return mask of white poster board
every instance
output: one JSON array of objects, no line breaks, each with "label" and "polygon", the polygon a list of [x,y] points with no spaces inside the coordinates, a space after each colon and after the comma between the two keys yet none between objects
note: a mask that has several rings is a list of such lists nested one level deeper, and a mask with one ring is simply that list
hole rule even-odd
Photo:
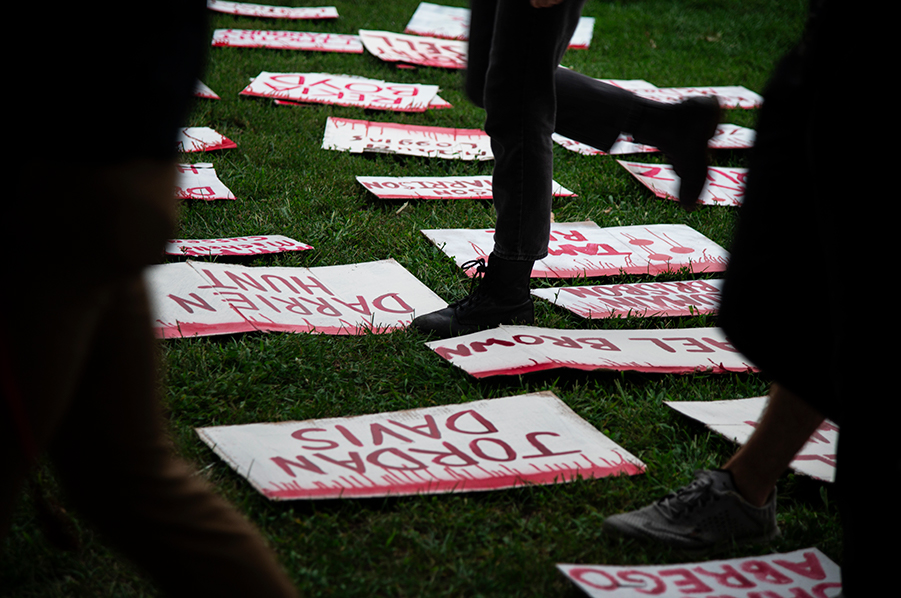
[{"label": "white poster board", "polygon": [[231,264],[190,262],[159,265],[148,268],[145,275],[151,302],[154,328],[159,338],[200,336],[258,331],[305,332],[342,335],[389,332],[407,326],[415,316],[444,308],[448,305],[393,259],[374,262],[313,268],[245,267]]},{"label": "white poster board", "polygon": [[195,96],[207,99],[220,100],[221,98],[209,87],[204,83],[201,80],[196,81],[194,94]]},{"label": "white poster board", "polygon": [[355,417],[200,428],[196,431],[207,445],[266,497],[275,500],[349,498],[494,490],[532,484],[565,483],[581,478],[599,478],[611,475],[642,473],[645,465],[578,416],[552,393],[546,392],[511,397]]},{"label": "white poster board", "polygon": [[[744,444],[753,432],[765,408],[767,397],[756,397],[744,399],[701,402],[664,402],[670,407],[691,418],[703,423],[709,428],[737,443]],[[835,470],[839,429],[832,421],[826,420],[813,434],[789,466],[797,472],[824,481],[833,482],[835,478]]]},{"label": "white poster board", "polygon": [[654,596],[660,598],[684,598],[690,596],[709,598],[835,598],[841,592],[841,572],[839,566],[816,548],[807,548],[788,553],[680,564],[633,566],[558,564],[557,568],[591,598],[635,598],[639,596]]},{"label": "white poster board", "polygon": [[484,131],[476,129],[461,129],[376,122],[342,118],[328,117],[325,128],[322,149],[345,151],[352,153],[372,152],[389,153],[434,158],[484,161],[493,159],[490,144],[490,139]]},{"label": "white poster board", "polygon": [[690,97],[705,96],[716,96],[722,108],[733,109],[751,109],[760,108],[764,102],[762,96],[742,86],[707,86],[700,87],[659,88],[653,87],[633,90],[636,94],[645,98],[664,103],[678,103]]},{"label": "white poster board", "polygon": [[755,367],[733,347],[720,328],[698,328],[655,330],[597,330],[550,329],[526,326],[502,326],[497,328],[457,337],[428,342],[427,346],[451,363],[477,378],[499,375],[516,375],[558,368],[569,368],[583,370],[613,370],[664,373],[685,373],[706,372],[715,373],[756,371]]},{"label": "white poster board", "polygon": [[669,282],[563,287],[532,289],[531,294],[569,310],[584,318],[595,319],[618,317],[674,317],[716,313],[719,308],[722,279]]},{"label": "white poster board", "polygon": [[336,7],[289,7],[264,5],[213,0],[207,0],[208,9],[218,12],[237,15],[261,18],[300,19],[331,19],[338,18],[338,13]]},{"label": "white poster board", "polygon": [[[481,176],[421,177],[370,177],[356,176],[357,181],[376,196],[385,199],[491,199],[493,195],[491,174]],[[554,196],[572,197],[576,194],[564,188],[555,181],[552,184],[552,192]]]},{"label": "white poster board", "polygon": [[186,127],[179,130],[177,141],[177,151],[182,152],[201,152],[236,148],[237,144],[211,128],[207,127]]},{"label": "white poster board", "polygon": [[430,85],[394,83],[360,77],[322,73],[280,73],[263,71],[252,82],[239,93],[242,95],[304,102],[351,106],[372,109],[406,112],[424,112],[438,92],[438,86]]},{"label": "white poster board", "polygon": [[[748,168],[709,166],[707,173],[707,179],[697,202],[703,205],[740,206],[745,192],[745,180],[748,172]],[[616,160],[628,171],[659,198],[670,199],[678,201],[678,193],[681,180],[670,164],[651,164]]]},{"label": "white poster board", "polygon": [[194,164],[177,164],[176,197],[180,199],[193,199],[209,201],[214,200],[236,200],[235,195],[219,180],[212,163],[198,163]]},{"label": "white poster board", "polygon": [[383,61],[455,69],[462,69],[466,67],[467,51],[468,43],[461,41],[402,34],[385,31],[359,30],[359,36],[366,50]]},{"label": "white poster board", "polygon": [[[729,252],[687,225],[660,224],[601,228],[590,222],[552,223],[547,257],[534,263],[531,276],[537,278],[568,278],[618,275],[622,273],[652,275],[687,268],[692,272],[717,272],[725,270]],[[493,247],[493,229],[429,229],[421,231],[460,266],[469,261],[480,258],[487,259]],[[466,273],[471,276],[475,273],[474,269]]]},{"label": "white poster board", "polygon": [[256,235],[252,236],[211,239],[171,239],[167,241],[164,252],[168,255],[174,255],[192,257],[221,256],[244,256],[310,250],[312,246],[281,235]]},{"label": "white poster board", "polygon": [[[659,152],[657,148],[652,146],[636,143],[630,134],[622,132],[607,153],[591,146],[554,133],[551,139],[566,149],[585,155],[616,155]],[[747,149],[753,146],[756,135],[755,130],[728,123],[720,123],[717,127],[715,134],[708,142],[708,147],[715,149]]]},{"label": "white poster board", "polygon": [[225,29],[218,29],[213,32],[212,47],[243,47],[311,51],[335,52],[344,53],[363,53],[363,46],[357,35],[288,31]]}]

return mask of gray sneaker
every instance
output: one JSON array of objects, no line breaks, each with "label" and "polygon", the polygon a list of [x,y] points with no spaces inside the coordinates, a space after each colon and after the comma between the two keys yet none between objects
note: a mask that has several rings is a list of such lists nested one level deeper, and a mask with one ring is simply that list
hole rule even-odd
[{"label": "gray sneaker", "polygon": [[739,493],[735,486],[730,472],[723,470],[698,470],[693,482],[650,505],[638,510],[608,517],[604,520],[603,530],[609,533],[636,539],[656,541],[675,548],[695,550],[709,549],[733,541],[741,543],[768,542],[780,534],[775,518],[776,506],[775,490],[763,507],[756,507],[748,503]]}]

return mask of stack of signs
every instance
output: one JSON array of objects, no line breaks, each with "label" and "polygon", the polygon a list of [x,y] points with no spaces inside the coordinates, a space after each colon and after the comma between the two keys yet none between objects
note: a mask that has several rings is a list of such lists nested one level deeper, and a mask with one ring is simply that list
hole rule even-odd
[{"label": "stack of signs", "polygon": [[200,152],[227,149],[236,148],[237,144],[209,127],[186,127],[179,130],[177,142],[177,151],[182,152]]},{"label": "stack of signs", "polygon": [[650,595],[662,598],[683,598],[691,595],[724,598],[775,598],[779,597],[812,598],[835,598],[841,594],[841,571],[837,565],[815,547],[788,553],[693,563],[644,566],[624,566],[557,564],[558,569],[591,598],[631,598]]},{"label": "stack of signs", "polygon": [[[438,38],[462,40],[468,40],[471,11],[466,8],[439,5],[425,2],[421,2],[405,29],[405,33]],[[569,45],[570,49],[588,49],[593,33],[595,19],[591,17],[581,17]]]},{"label": "stack of signs", "polygon": [[[356,177],[357,181],[379,198],[386,199],[489,199],[493,198],[491,174],[482,176],[422,177]],[[552,185],[552,192],[554,196],[574,197],[574,193],[564,188],[554,181]]]},{"label": "stack of signs", "polygon": [[544,299],[586,318],[597,319],[616,317],[676,317],[715,313],[719,309],[722,280],[694,280],[690,281],[642,283],[611,285],[579,286],[533,289],[530,294]]},{"label": "stack of signs", "polygon": [[373,122],[352,119],[328,117],[325,128],[322,149],[345,151],[353,153],[371,152],[388,153],[434,158],[483,161],[493,159],[489,137],[484,131],[476,129],[460,129]]},{"label": "stack of signs", "polygon": [[213,32],[212,46],[221,47],[242,47],[295,50],[333,52],[346,53],[363,53],[363,47],[359,37],[355,35],[290,31],[250,30],[232,29],[218,29]]},{"label": "stack of signs", "polygon": [[201,98],[218,100],[221,99],[212,89],[202,82],[198,80],[195,85],[195,89],[194,93],[195,97],[201,97]]},{"label": "stack of signs", "polygon": [[467,55],[467,42],[407,35],[383,31],[360,30],[359,34],[362,42],[367,51],[384,61],[454,69],[462,69],[466,67]]},{"label": "stack of signs", "polygon": [[260,492],[275,500],[349,498],[493,490],[531,484],[565,483],[578,479],[642,473],[645,465],[578,416],[553,394],[546,392],[460,404],[344,418],[201,428],[196,430],[204,442]]},{"label": "stack of signs", "polygon": [[320,73],[279,73],[261,72],[247,87],[240,92],[241,95],[305,102],[317,103],[406,112],[424,112],[437,95],[438,86],[431,85],[391,83],[384,81],[351,76]]},{"label": "stack of signs", "polygon": [[247,267],[217,263],[175,263],[149,267],[145,274],[151,302],[155,332],[161,338],[200,336],[258,331],[304,332],[345,335],[387,332],[406,327],[415,315],[443,309],[446,304],[393,259],[375,262],[315,268]]},{"label": "stack of signs", "polygon": [[[630,135],[625,133],[621,134],[607,152],[606,152],[555,133],[551,136],[555,142],[568,150],[585,155],[614,155],[656,152],[660,150],[652,146],[636,143]],[[756,135],[755,130],[727,123],[720,123],[714,135],[708,142],[708,147],[715,149],[746,149],[753,146]]]},{"label": "stack of signs", "polygon": [[[701,193],[698,202],[703,205],[741,206],[745,189],[746,168],[726,167],[708,167],[707,180]],[[659,198],[670,199],[678,201],[678,194],[680,179],[671,165],[663,164],[648,164],[618,160],[618,162]]]},{"label": "stack of signs", "polygon": [[733,347],[720,328],[693,328],[673,330],[565,330],[520,326],[503,326],[458,337],[428,342],[427,346],[451,363],[477,378],[499,375],[516,375],[557,368],[569,368],[583,370],[613,370],[664,373],[683,373],[706,372],[715,373],[756,371],[755,367]]},{"label": "stack of signs", "polygon": [[[703,423],[713,430],[740,444],[744,444],[755,429],[766,405],[767,397],[707,402],[666,402],[667,405],[685,415]],[[796,471],[820,480],[830,482],[834,481],[839,428],[832,421],[826,420],[813,434],[791,463],[790,467]]]},{"label": "stack of signs", "polygon": [[338,18],[338,13],[336,7],[304,7],[292,8],[280,6],[273,6],[215,0],[207,0],[207,7],[211,10],[224,13],[245,16],[264,18],[299,19],[331,19]]},{"label": "stack of signs", "polygon": [[[594,222],[552,223],[547,258],[535,262],[531,277],[550,278],[596,277],[624,274],[658,274],[686,268],[695,273],[724,271],[728,258],[728,252],[690,227],[683,225],[649,225],[600,228]],[[459,265],[480,258],[487,259],[493,246],[493,229],[433,229],[421,231]]]},{"label": "stack of signs", "polygon": [[164,251],[168,255],[174,255],[190,257],[225,256],[244,256],[310,250],[313,246],[279,235],[258,235],[254,236],[211,239],[174,239],[168,240]]},{"label": "stack of signs", "polygon": [[219,180],[211,163],[198,163],[196,164],[181,164],[177,165],[176,196],[180,199],[219,200],[232,200],[236,199],[230,190]]}]

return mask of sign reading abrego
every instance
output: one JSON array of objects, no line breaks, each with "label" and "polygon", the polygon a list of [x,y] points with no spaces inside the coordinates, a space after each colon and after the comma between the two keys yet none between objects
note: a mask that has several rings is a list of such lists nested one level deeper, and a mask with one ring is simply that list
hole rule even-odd
[{"label": "sign reading abrego", "polygon": [[545,392],[467,403],[355,417],[200,428],[196,431],[207,445],[269,499],[327,499],[493,490],[531,484],[566,483],[578,479],[643,473],[644,464],[591,426],[551,393]]}]

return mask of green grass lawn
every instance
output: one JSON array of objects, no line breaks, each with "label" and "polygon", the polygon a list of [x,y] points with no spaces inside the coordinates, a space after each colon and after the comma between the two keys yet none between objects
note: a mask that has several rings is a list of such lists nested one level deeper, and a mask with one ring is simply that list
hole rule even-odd
[{"label": "green grass lawn", "polygon": [[[666,375],[562,371],[476,381],[425,348],[421,334],[403,330],[392,334],[339,337],[298,334],[255,334],[163,341],[163,393],[177,450],[262,530],[304,595],[335,596],[577,596],[581,594],[555,569],[555,562],[637,564],[685,561],[685,555],[607,537],[600,532],[604,516],[643,505],[691,479],[693,470],[720,465],[736,447],[664,406],[663,401],[734,399],[766,394],[767,381],[759,375]],[[426,68],[402,71],[372,56],[211,47],[205,80],[223,99],[197,102],[188,125],[212,127],[238,143],[238,149],[181,157],[184,162],[211,161],[237,202],[188,202],[182,206],[179,238],[201,238],[280,233],[315,246],[312,251],[243,260],[247,265],[322,266],[394,258],[448,302],[467,292],[468,279],[418,231],[424,228],[491,227],[494,208],[486,201],[410,201],[381,201],[364,191],[354,176],[432,176],[489,174],[492,164],[333,152],[320,149],[326,116],[481,129],[484,115],[465,100],[460,72]],[[542,390],[553,391],[582,417],[645,462],[649,472],[639,476],[480,493],[359,500],[269,502],[198,440],[194,427],[347,416],[472,401]],[[562,63],[596,78],[644,79],[659,86],[743,85],[760,93],[778,58],[800,36],[806,4],[805,0],[588,1],[583,14],[597,18],[590,50],[568,52]],[[84,522],[76,520],[84,548],[78,553],[59,552],[42,536],[29,498],[18,511],[0,563],[0,596],[117,596],[158,595],[151,581],[120,560]],[[555,180],[579,195],[554,202],[556,221],[592,220],[600,226],[683,222],[728,248],[736,215],[734,208],[702,208],[688,215],[676,203],[656,199],[611,158],[581,156],[556,147]],[[454,109],[405,114],[326,106],[280,107],[267,100],[237,96],[249,79],[263,70],[361,75],[389,81],[437,84]],[[841,543],[832,487],[789,473],[780,483],[779,522],[784,535],[767,550],[786,551],[814,545],[840,563]],[[361,28],[401,32],[420,0],[368,1],[304,2],[337,6],[341,18],[331,22],[281,22],[211,14],[211,27],[354,33]],[[542,302],[537,303],[537,324],[557,328],[681,327],[717,325],[714,317],[589,322]],[[731,110],[725,121],[754,127],[756,112]],[[745,152],[717,153],[716,164],[742,166]],[[759,553],[762,547],[728,549],[719,559]],[[652,278],[631,276],[601,282],[634,282]],[[661,161],[660,157],[641,155],[637,161]]]}]

